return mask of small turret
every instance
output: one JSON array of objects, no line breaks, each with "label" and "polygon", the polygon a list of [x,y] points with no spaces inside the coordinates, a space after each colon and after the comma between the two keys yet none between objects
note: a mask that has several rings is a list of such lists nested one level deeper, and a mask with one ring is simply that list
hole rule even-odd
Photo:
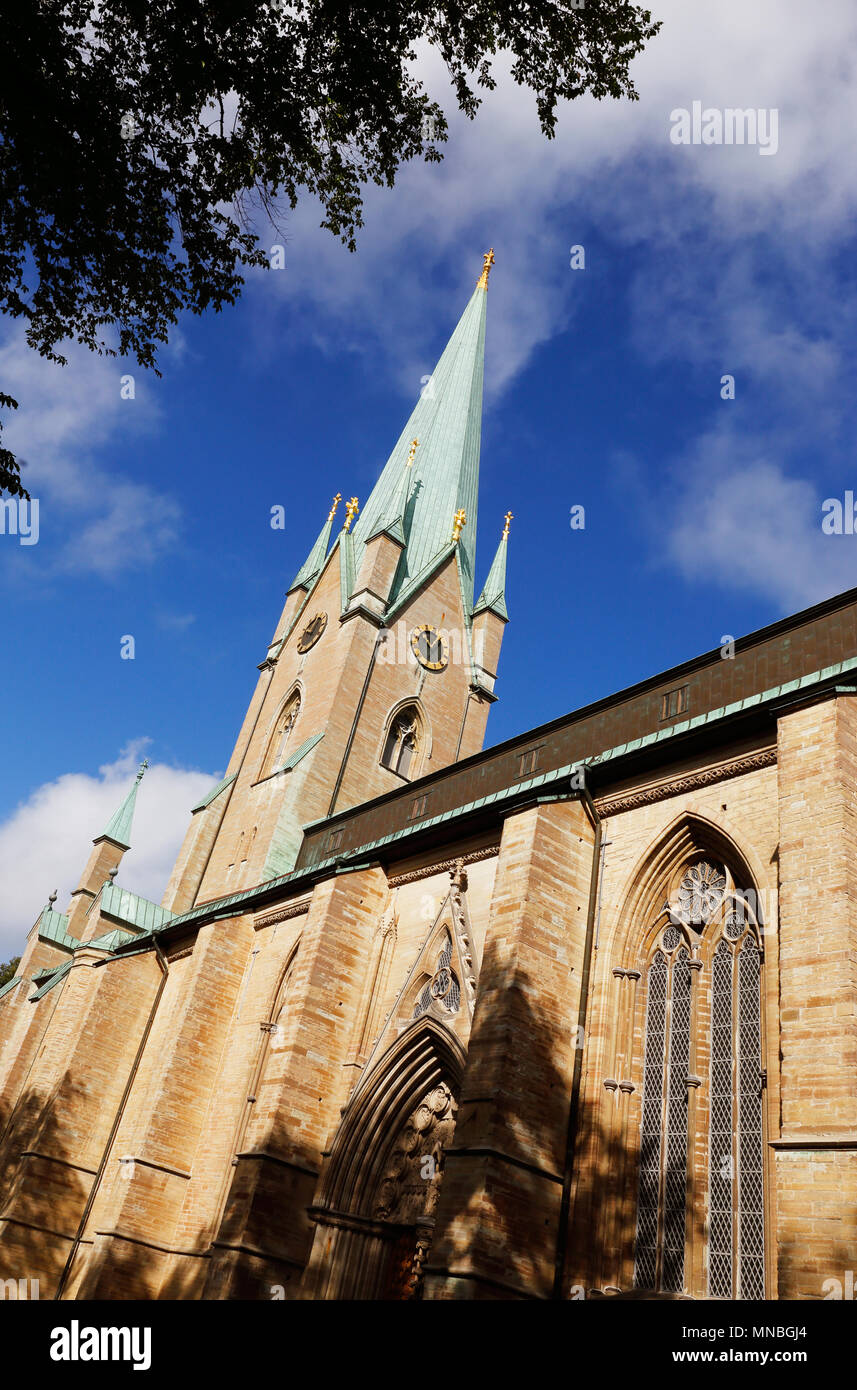
[{"label": "small turret", "polygon": [[473,610],[473,651],[475,684],[482,690],[493,693],[503,634],[508,617],[508,612],[505,597],[506,565],[509,530],[513,514],[507,511],[502,536],[482,592]]},{"label": "small turret", "polygon": [[109,878],[114,876],[125,853],[129,848],[138,788],[148,765],[148,760],[144,760],[137,773],[134,783],[101,834],[93,840],[93,847],[78,886],[72,894],[67,914],[69,935],[84,940],[84,924],[87,912],[98,892]]}]

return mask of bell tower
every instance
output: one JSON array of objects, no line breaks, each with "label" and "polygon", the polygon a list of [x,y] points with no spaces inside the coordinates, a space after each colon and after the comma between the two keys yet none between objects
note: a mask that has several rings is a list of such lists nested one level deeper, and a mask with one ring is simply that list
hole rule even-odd
[{"label": "bell tower", "polygon": [[493,250],[486,253],[477,286],[364,506],[350,496],[341,526],[334,530],[342,495],[337,493],[324,526],[290,587],[224,779],[197,806],[163,903],[174,912],[276,878],[292,869],[305,826],[412,781],[482,749],[505,622],[505,569],[510,513],[482,594],[473,602],[487,293]]}]

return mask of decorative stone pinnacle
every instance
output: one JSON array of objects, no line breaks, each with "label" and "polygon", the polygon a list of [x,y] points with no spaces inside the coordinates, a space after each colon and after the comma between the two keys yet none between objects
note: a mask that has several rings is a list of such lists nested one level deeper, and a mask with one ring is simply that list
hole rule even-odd
[{"label": "decorative stone pinnacle", "polygon": [[493,247],[483,255],[483,269],[477,284],[477,288],[481,288],[487,290],[489,273],[491,268],[495,262]]},{"label": "decorative stone pinnacle", "polygon": [[457,544],[460,538],[461,532],[466,524],[466,513],[464,509],[459,509],[454,516],[454,521],[452,539],[452,543]]},{"label": "decorative stone pinnacle", "polygon": [[358,497],[354,496],[346,504],[346,510],[347,514],[343,529],[348,532],[352,522],[359,509]]},{"label": "decorative stone pinnacle", "polygon": [[341,493],[338,492],[333,499],[331,509],[328,516],[329,521],[333,521],[339,503],[342,499]]},{"label": "decorative stone pinnacle", "polygon": [[504,518],[505,524],[502,536],[502,540],[508,540],[511,520],[513,519],[513,514],[511,511],[507,511]]}]

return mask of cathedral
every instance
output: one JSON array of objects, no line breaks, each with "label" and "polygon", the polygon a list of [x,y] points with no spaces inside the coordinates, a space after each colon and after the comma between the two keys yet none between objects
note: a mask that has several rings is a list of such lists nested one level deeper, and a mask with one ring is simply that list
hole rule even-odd
[{"label": "cathedral", "polygon": [[857,591],[851,591],[483,751],[505,626],[511,514],[492,508],[492,564],[476,580],[476,539],[489,252],[472,296],[368,499],[338,497],[288,592],[223,778],[192,808],[184,843],[160,904],[121,887],[144,768],[101,833],[64,911],[52,895],[29,932],[16,976],[0,990],[0,1280],[37,1281],[41,1299],[353,1300],[821,1299],[857,1265]]}]

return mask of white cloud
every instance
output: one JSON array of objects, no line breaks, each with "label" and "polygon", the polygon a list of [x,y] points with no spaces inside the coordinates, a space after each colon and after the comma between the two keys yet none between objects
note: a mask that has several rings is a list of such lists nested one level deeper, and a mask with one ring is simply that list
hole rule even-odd
[{"label": "white cloud", "polygon": [[772,452],[770,438],[745,438],[732,428],[717,430],[698,441],[686,462],[683,485],[671,505],[652,526],[663,553],[687,579],[725,590],[750,589],[771,599],[785,611],[793,611],[857,585],[857,553],[854,536],[830,536],[821,532],[823,497],[808,479],[790,476]]},{"label": "white cloud", "polygon": [[[0,825],[0,881],[4,886],[0,909],[0,961],[21,953],[27,932],[56,887],[59,892],[56,908],[63,911],[89,857],[92,839],[102,831],[132,784],[147,739],[139,739],[125,749],[115,761],[100,768],[97,776],[70,771],[39,787]],[[159,903],[190,821],[190,810],[215,781],[217,775],[155,763],[146,772],[138,793],[131,848],[122,861],[117,881],[122,886]]]},{"label": "white cloud", "polygon": [[[3,442],[27,465],[21,469],[25,485],[40,504],[40,540],[37,546],[7,548],[6,554],[30,576],[35,568],[41,575],[95,573],[104,577],[148,564],[175,542],[181,514],[175,499],[96,464],[93,453],[115,436],[134,437],[155,427],[159,415],[145,374],[113,359],[97,357],[78,345],[64,349],[69,363],[64,368],[41,358],[26,345],[21,330],[11,330],[0,347],[0,386],[20,402],[18,411],[4,412]],[[135,399],[122,400],[119,379],[130,371],[135,377]]]},{"label": "white cloud", "polygon": [[[848,132],[857,124],[857,14],[849,0],[831,0],[815,10],[798,0],[695,0],[662,0],[652,8],[664,27],[633,66],[640,102],[577,100],[562,111],[555,141],[543,139],[531,94],[502,77],[472,124],[454,110],[446,73],[437,55],[424,51],[418,65],[427,87],[446,109],[451,129],[442,165],[415,163],[403,169],[394,190],[371,188],[365,194],[366,226],[359,232],[358,253],[352,256],[319,227],[319,210],[308,198],[288,217],[287,269],[254,277],[254,292],[275,314],[283,296],[305,316],[304,330],[334,351],[349,347],[386,358],[404,388],[416,396],[419,375],[431,368],[428,345],[439,329],[438,304],[461,298],[475,281],[481,252],[492,242],[498,255],[490,299],[487,387],[496,392],[527,363],[535,347],[566,326],[574,310],[567,251],[582,226],[594,226],[620,244],[667,250],[691,239],[739,246],[757,233],[796,243],[807,256],[847,231],[857,202],[857,165],[850,157]],[[779,109],[780,148],[775,156],[761,159],[755,147],[673,146],[669,139],[671,110],[696,100],[713,105]],[[458,265],[458,284],[438,295],[438,274]],[[725,298],[716,296],[705,317],[715,332]]]},{"label": "white cloud", "polygon": [[[818,454],[827,454],[841,429],[852,364],[855,301],[831,275],[832,258],[850,235],[857,203],[857,165],[849,147],[857,119],[857,12],[851,0],[829,0],[813,7],[796,0],[654,0],[651,8],[664,27],[633,65],[639,103],[580,100],[562,110],[556,139],[548,143],[539,129],[532,94],[501,77],[472,124],[456,112],[448,78],[438,55],[423,50],[418,65],[430,92],[446,109],[452,128],[443,163],[407,165],[393,190],[368,188],[358,253],[352,256],[319,226],[319,208],[307,197],[285,219],[286,269],[249,277],[259,348],[268,368],[282,341],[284,309],[291,340],[311,341],[332,354],[363,353],[369,370],[395,379],[412,402],[451,326],[449,304],[462,305],[479,272],[481,252],[493,243],[498,261],[491,280],[485,390],[490,402],[531,359],[535,350],[574,321],[578,277],[568,267],[568,247],[592,234],[608,249],[600,269],[607,293],[612,266],[635,254],[629,321],[638,352],[679,371],[739,372],[739,400],[754,382],[769,393],[768,419],[790,410],[798,425],[792,447],[813,423]],[[8,360],[0,351],[0,383],[19,390],[24,408],[8,427],[9,442],[40,468],[50,497],[81,513],[99,496],[96,513],[84,522],[86,543],[60,544],[52,564],[110,574],[127,565],[146,563],[173,543],[180,518],[174,502],[87,465],[88,450],[131,421],[136,429],[153,416],[142,376],[134,404],[119,401],[117,364],[79,354],[68,369],[56,369],[17,348]],[[677,146],[670,143],[670,112],[698,101],[715,107],[777,108],[780,148],[766,159],[753,147]],[[753,422],[760,458],[771,461],[775,442],[760,418]],[[47,555],[51,510],[42,505],[43,546],[8,553]],[[712,432],[713,418],[700,419],[700,441]],[[793,285],[793,303],[785,313],[782,286]],[[745,573],[744,585],[759,588],[755,571]]]},{"label": "white cloud", "polygon": [[[656,0],[651,9],[664,27],[634,65],[639,103],[579,100],[562,111],[556,140],[544,141],[530,93],[503,79],[472,124],[454,112],[446,76],[436,54],[420,54],[422,78],[447,111],[451,130],[442,165],[408,165],[393,190],[369,189],[358,253],[352,257],[317,227],[318,209],[305,200],[290,220],[286,273],[255,278],[253,289],[267,341],[284,300],[322,347],[363,351],[373,370],[393,374],[412,400],[449,328],[449,301],[462,305],[478,273],[480,252],[493,243],[498,261],[491,280],[485,390],[490,401],[530,360],[535,349],[572,322],[579,273],[568,269],[568,247],[591,237],[604,249],[597,268],[590,254],[585,275],[600,274],[605,295],[627,252],[633,257],[629,309],[632,343],[643,359],[673,374],[678,396],[711,375],[711,409],[699,411],[696,438],[650,468],[645,490],[658,501],[650,514],[651,553],[693,580],[759,593],[788,610],[855,583],[849,540],[821,534],[819,485],[805,475],[810,466],[830,474],[850,467],[841,442],[853,436],[851,408],[857,299],[836,269],[836,254],[850,240],[857,203],[857,166],[849,145],[857,120],[857,11],[850,0],[829,0],[813,9],[799,0]],[[779,148],[770,158],[747,146],[674,146],[670,141],[670,112],[699,100],[703,106],[778,109]],[[721,404],[718,387],[723,373],[736,375],[738,406]],[[719,424],[724,409],[737,412],[728,429]],[[664,545],[664,515],[674,518]]]}]

